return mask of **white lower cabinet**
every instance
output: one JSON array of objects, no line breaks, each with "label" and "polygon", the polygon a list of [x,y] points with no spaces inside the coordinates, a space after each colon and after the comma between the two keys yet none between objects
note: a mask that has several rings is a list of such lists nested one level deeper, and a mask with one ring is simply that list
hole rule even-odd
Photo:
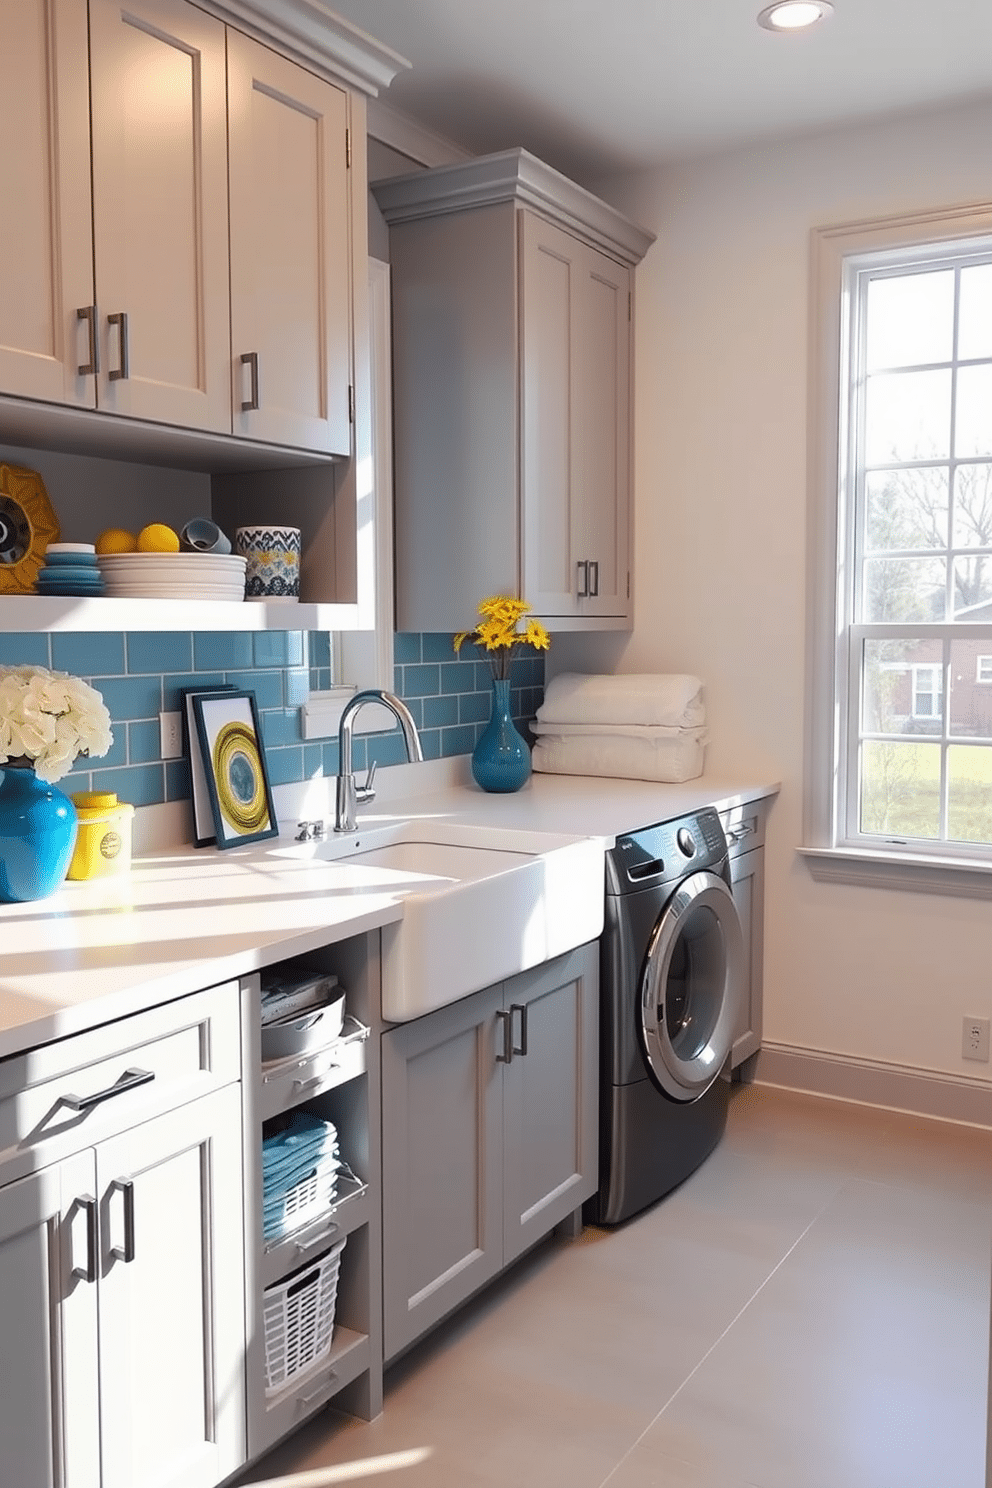
[{"label": "white lower cabinet", "polygon": [[598,1166],[598,945],[591,944],[419,1019],[389,1029],[382,1036],[384,1353],[387,1361],[400,1353],[580,1206],[596,1190]]},{"label": "white lower cabinet", "polygon": [[[245,1460],[244,1316],[244,1241],[240,1083],[229,1078],[238,1050],[211,1053],[209,1043],[238,1032],[236,987],[230,985],[15,1058],[0,1069],[0,1223],[0,1289],[5,1317],[0,1337],[0,1477],[18,1488],[209,1488],[235,1471]],[[39,1170],[3,1183],[22,1164],[28,1147]]]}]

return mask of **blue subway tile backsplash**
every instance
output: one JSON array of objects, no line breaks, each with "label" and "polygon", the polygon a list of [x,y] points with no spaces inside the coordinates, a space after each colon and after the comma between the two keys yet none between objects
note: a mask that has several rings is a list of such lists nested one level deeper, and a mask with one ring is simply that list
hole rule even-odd
[{"label": "blue subway tile backsplash", "polygon": [[[190,798],[189,768],[185,760],[160,761],[159,712],[180,710],[182,688],[229,684],[255,692],[269,776],[274,786],[338,772],[337,739],[303,741],[300,710],[309,691],[331,687],[331,640],[328,632],[266,632],[0,633],[0,665],[41,665],[82,677],[99,690],[112,716],[114,741],[108,754],[100,759],[79,758],[62,785],[68,791],[91,789],[116,791],[121,799],[140,806]],[[394,690],[406,702],[419,729],[425,759],[437,759],[471,752],[490,714],[491,676],[488,662],[469,644],[456,657],[450,634],[399,633],[394,638]],[[523,654],[512,663],[511,706],[518,724],[532,718],[544,695],[544,657]],[[375,761],[384,767],[406,758],[401,736],[398,732],[355,737],[353,766],[359,772]]]}]

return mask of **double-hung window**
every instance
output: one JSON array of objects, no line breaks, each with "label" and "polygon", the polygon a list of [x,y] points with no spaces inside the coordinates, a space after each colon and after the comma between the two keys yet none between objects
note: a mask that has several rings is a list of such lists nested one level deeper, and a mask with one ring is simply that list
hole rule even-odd
[{"label": "double-hung window", "polygon": [[979,209],[918,220],[814,233],[814,293],[819,314],[810,409],[820,443],[813,441],[810,576],[815,597],[811,663],[808,845],[840,856],[967,865],[992,865],[992,586],[992,211]]}]

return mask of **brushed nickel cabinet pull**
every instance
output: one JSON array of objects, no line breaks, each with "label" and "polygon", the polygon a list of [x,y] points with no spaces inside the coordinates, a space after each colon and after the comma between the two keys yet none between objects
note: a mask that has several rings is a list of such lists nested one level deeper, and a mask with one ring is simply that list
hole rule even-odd
[{"label": "brushed nickel cabinet pull", "polygon": [[77,308],[77,321],[86,321],[88,326],[89,359],[88,363],[77,366],[77,373],[81,376],[97,374],[99,370],[98,341],[96,328],[97,308],[95,304]]},{"label": "brushed nickel cabinet pull", "polygon": [[109,380],[126,380],[129,375],[128,324],[128,317],[125,311],[108,315],[108,325],[117,327],[119,334],[119,364],[117,369],[109,371],[108,376]]},{"label": "brushed nickel cabinet pull", "polygon": [[155,1076],[154,1072],[133,1068],[125,1071],[117,1082],[113,1085],[87,1096],[81,1097],[69,1094],[58,1097],[62,1104],[77,1112],[86,1112],[104,1102],[154,1080]]},{"label": "brushed nickel cabinet pull", "polygon": [[589,562],[586,560],[579,560],[576,565],[577,571],[577,596],[581,598],[589,596]]},{"label": "brushed nickel cabinet pull", "polygon": [[88,1195],[77,1197],[74,1202],[76,1207],[86,1213],[86,1240],[87,1250],[85,1266],[73,1265],[71,1274],[82,1278],[88,1283],[95,1283],[97,1278],[98,1232],[98,1212],[95,1198]]},{"label": "brushed nickel cabinet pull", "polygon": [[598,561],[590,561],[588,565],[590,580],[588,591],[589,597],[598,597],[599,593],[599,565]]},{"label": "brushed nickel cabinet pull", "polygon": [[124,1239],[123,1246],[115,1245],[111,1247],[111,1254],[125,1263],[133,1262],[135,1255],[134,1207],[134,1185],[132,1180],[126,1179],[114,1180],[111,1186],[123,1194]]},{"label": "brushed nickel cabinet pull", "polygon": [[259,410],[258,352],[249,352],[241,355],[240,359],[242,366],[247,365],[250,370],[250,395],[248,399],[241,402],[241,411]]}]

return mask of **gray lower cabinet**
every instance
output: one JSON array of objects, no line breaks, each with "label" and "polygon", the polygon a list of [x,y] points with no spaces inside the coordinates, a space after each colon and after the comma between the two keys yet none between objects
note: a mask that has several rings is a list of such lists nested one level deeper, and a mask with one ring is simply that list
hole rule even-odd
[{"label": "gray lower cabinet", "polygon": [[397,1356],[582,1204],[596,1189],[598,1156],[598,944],[592,943],[419,1019],[391,1028],[382,1035],[383,1251],[384,1353],[387,1360]]},{"label": "gray lower cabinet", "polygon": [[721,818],[728,841],[732,892],[740,916],[743,935],[746,979],[742,1003],[733,1040],[731,1064],[739,1077],[749,1078],[754,1066],[741,1067],[760,1049],[762,1032],[764,884],[764,831],[768,800],[758,800],[722,813]]}]

